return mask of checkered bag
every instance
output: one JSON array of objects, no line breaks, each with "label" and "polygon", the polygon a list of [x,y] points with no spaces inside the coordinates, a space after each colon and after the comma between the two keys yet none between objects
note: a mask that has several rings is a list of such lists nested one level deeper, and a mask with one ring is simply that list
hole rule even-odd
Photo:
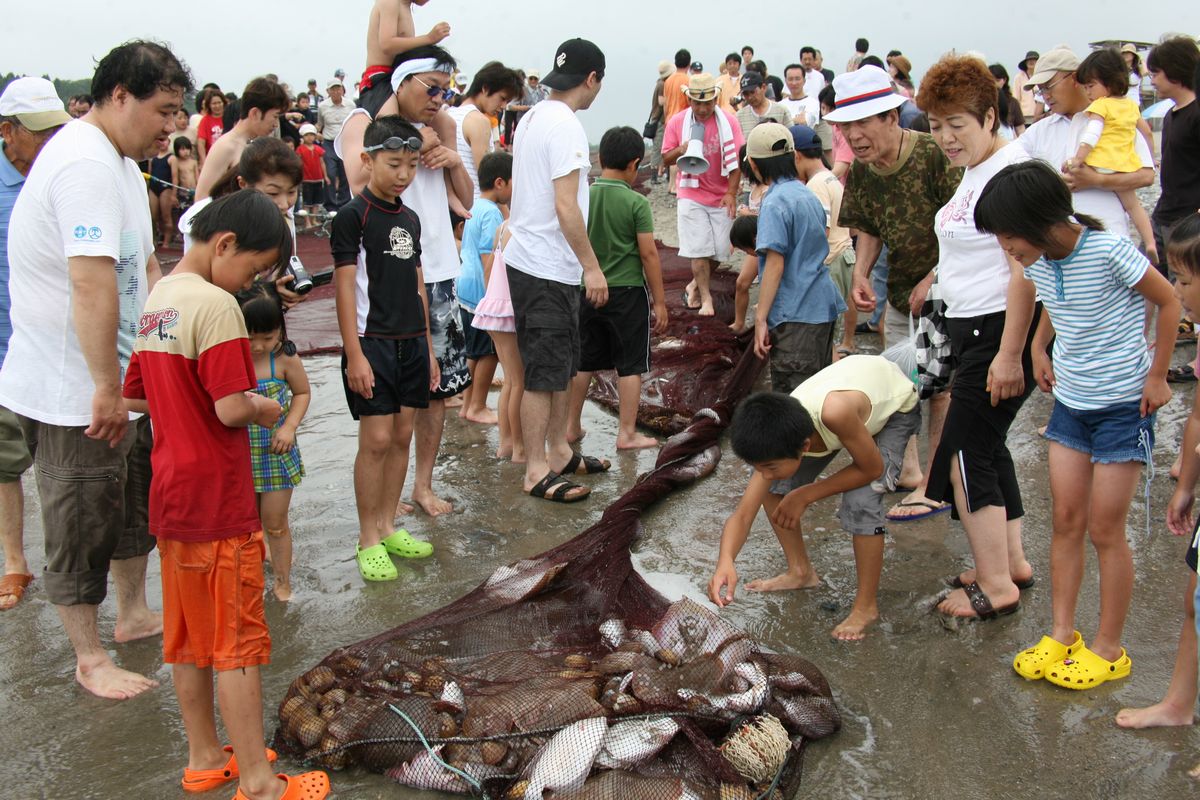
[{"label": "checkered bag", "polygon": [[941,293],[939,281],[935,278],[924,301],[916,328],[915,344],[917,353],[917,384],[919,396],[925,400],[947,387],[956,364],[952,351],[945,314],[946,305]]}]

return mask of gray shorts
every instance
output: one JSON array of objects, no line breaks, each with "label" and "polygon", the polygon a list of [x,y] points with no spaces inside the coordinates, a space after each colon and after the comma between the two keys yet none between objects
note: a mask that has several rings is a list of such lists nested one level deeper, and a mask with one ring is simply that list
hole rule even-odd
[{"label": "gray shorts", "polygon": [[19,480],[22,475],[32,463],[32,457],[19,421],[17,416],[8,409],[0,407],[0,483],[12,483]]},{"label": "gray shorts", "polygon": [[[909,314],[896,308],[888,302],[886,306],[886,311],[884,315],[883,334],[883,346],[886,348],[903,341],[909,337]],[[912,318],[914,332],[917,321],[917,318]]]},{"label": "gray shorts", "polygon": [[130,424],[125,436],[116,447],[85,436],[83,427],[59,427],[20,417],[21,425],[33,454],[41,503],[46,561],[43,584],[49,601],[56,605],[98,605],[106,598],[109,562],[147,555],[156,544],[148,529],[148,501],[151,476],[150,457],[152,442],[150,419],[145,415]]},{"label": "gray shorts", "polygon": [[832,352],[834,339],[835,323],[806,323],[792,322],[780,324],[770,330],[771,348],[769,355],[769,364],[772,390],[789,394],[799,385],[832,363]]},{"label": "gray shorts", "polygon": [[[839,521],[844,530],[855,535],[873,535],[886,533],[884,495],[896,489],[908,439],[919,430],[921,417],[918,404],[912,411],[894,414],[874,438],[884,461],[884,471],[880,478],[866,485],[844,492],[838,514]],[[801,467],[790,479],[772,482],[770,490],[773,494],[784,495],[797,488],[814,482],[837,454],[836,450],[828,455],[803,459]]]}]

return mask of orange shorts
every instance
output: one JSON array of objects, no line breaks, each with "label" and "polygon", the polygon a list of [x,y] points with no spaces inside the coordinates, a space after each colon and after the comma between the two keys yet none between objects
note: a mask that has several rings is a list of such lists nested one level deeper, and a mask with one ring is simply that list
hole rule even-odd
[{"label": "orange shorts", "polygon": [[270,658],[271,642],[264,614],[263,533],[256,532],[210,542],[185,542],[160,538],[158,544],[161,560],[163,599],[163,649],[165,662],[191,664],[201,668],[212,667],[220,671],[267,664]]}]

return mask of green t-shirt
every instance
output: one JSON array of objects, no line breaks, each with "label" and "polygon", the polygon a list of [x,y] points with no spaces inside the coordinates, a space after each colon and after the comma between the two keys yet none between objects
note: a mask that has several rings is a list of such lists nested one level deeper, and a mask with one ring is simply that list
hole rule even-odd
[{"label": "green t-shirt", "polygon": [[644,276],[637,238],[640,233],[654,233],[651,207],[647,198],[633,190],[628,183],[621,180],[599,178],[591,185],[588,224],[588,236],[609,286],[644,286]]},{"label": "green t-shirt", "polygon": [[951,199],[962,179],[963,169],[953,167],[929,134],[907,130],[900,158],[888,169],[880,171],[856,161],[852,164],[841,208],[840,224],[880,238],[887,246],[889,271],[887,282],[888,301],[897,309],[907,310],[910,292],[939,262],[939,246],[934,227],[936,213]]}]

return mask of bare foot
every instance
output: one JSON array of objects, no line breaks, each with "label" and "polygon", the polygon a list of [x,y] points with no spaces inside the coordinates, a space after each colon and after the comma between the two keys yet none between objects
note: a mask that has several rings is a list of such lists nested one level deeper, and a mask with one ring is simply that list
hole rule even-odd
[{"label": "bare foot", "polygon": [[[906,470],[902,467],[901,472],[897,479],[897,488],[904,487],[911,489],[921,486],[925,478],[919,468],[915,469]],[[910,491],[909,495],[904,498],[905,501],[912,499],[917,500],[926,499],[923,494],[916,491]]]},{"label": "bare foot", "polygon": [[[1019,567],[1011,572],[1010,576],[1015,583],[1020,583],[1025,582],[1033,577],[1033,571],[1031,566],[1026,561],[1023,566]],[[977,577],[976,569],[972,568],[960,573],[959,577],[960,583],[965,584],[970,583],[975,581]]]},{"label": "bare foot", "polygon": [[481,412],[468,412],[464,410],[459,416],[471,422],[484,425],[494,425],[498,423],[498,418],[495,412],[491,409],[485,406]]},{"label": "bare foot", "polygon": [[715,312],[711,301],[702,304],[697,312],[698,316],[714,316]]},{"label": "bare foot", "polygon": [[162,614],[147,610],[142,613],[131,615],[124,619],[118,621],[114,630],[114,638],[119,644],[157,636],[163,632]]},{"label": "bare foot", "polygon": [[820,579],[814,570],[802,575],[798,575],[788,572],[769,579],[757,579],[749,582],[745,585],[746,590],[763,592],[813,588],[820,584]]},{"label": "bare foot", "polygon": [[[966,595],[965,590],[957,589],[948,594],[937,606],[938,611],[948,616],[962,618],[974,618],[978,616]],[[1019,600],[1019,591],[1014,585],[1011,594],[988,596],[994,609],[1000,609]]]},{"label": "bare foot", "polygon": [[1156,727],[1186,726],[1194,724],[1195,718],[1192,709],[1182,709],[1174,708],[1165,703],[1159,703],[1145,708],[1125,708],[1120,710],[1115,719],[1117,725],[1122,728],[1137,729]]},{"label": "bare foot", "polygon": [[272,590],[276,599],[282,602],[288,602],[292,596],[292,590],[289,583],[284,583],[277,580],[274,585]]},{"label": "bare foot", "polygon": [[659,443],[655,438],[639,434],[635,434],[629,437],[618,435],[616,446],[618,450],[637,449],[657,447]]},{"label": "bare foot", "polygon": [[1188,774],[1191,778],[1196,779],[1200,779],[1200,764],[1198,764],[1190,770],[1189,770]]},{"label": "bare foot", "polygon": [[729,328],[736,334],[740,334],[746,330],[746,326],[744,322],[741,323],[736,322],[729,324]]},{"label": "bare foot", "polygon": [[569,444],[575,444],[580,442],[586,437],[588,432],[581,428],[574,430],[569,430],[567,434],[567,440]]},{"label": "bare foot", "polygon": [[1181,469],[1182,455],[1181,453],[1176,456],[1169,470],[1169,477],[1174,480],[1179,480]]},{"label": "bare foot", "polygon": [[1037,434],[1041,437],[1045,437],[1048,427],[1047,425],[1037,427]]},{"label": "bare foot", "polygon": [[689,309],[696,309],[700,307],[700,300],[698,290],[694,281],[687,284],[684,290],[684,304]]},{"label": "bare foot", "polygon": [[878,620],[878,610],[864,611],[852,609],[849,615],[831,631],[831,636],[835,639],[841,641],[860,641],[866,637],[866,628]]},{"label": "bare foot", "polygon": [[513,453],[513,449],[511,444],[500,443],[495,454],[496,458],[503,459],[509,459]]},{"label": "bare foot", "polygon": [[414,493],[413,498],[414,502],[430,517],[435,517],[445,514],[450,513],[453,509],[452,505],[447,501],[441,499],[431,492]]},{"label": "bare foot", "polygon": [[117,667],[107,656],[102,661],[86,669],[77,665],[76,679],[86,689],[99,697],[118,700],[128,699],[158,686],[157,681]]},{"label": "bare foot", "polygon": [[514,448],[511,458],[511,462],[515,464],[525,464],[527,459],[523,448]]},{"label": "bare foot", "polygon": [[463,406],[463,400],[461,394],[445,399],[444,402],[445,408],[458,408]]},{"label": "bare foot", "polygon": [[414,511],[414,506],[402,500],[397,503],[396,512],[396,517],[403,516],[410,514]]},{"label": "bare foot", "polygon": [[913,492],[901,502],[892,506],[887,513],[887,519],[894,521],[901,521],[913,517],[928,515],[931,511],[935,511],[942,507],[950,508],[948,504],[935,502]]}]

